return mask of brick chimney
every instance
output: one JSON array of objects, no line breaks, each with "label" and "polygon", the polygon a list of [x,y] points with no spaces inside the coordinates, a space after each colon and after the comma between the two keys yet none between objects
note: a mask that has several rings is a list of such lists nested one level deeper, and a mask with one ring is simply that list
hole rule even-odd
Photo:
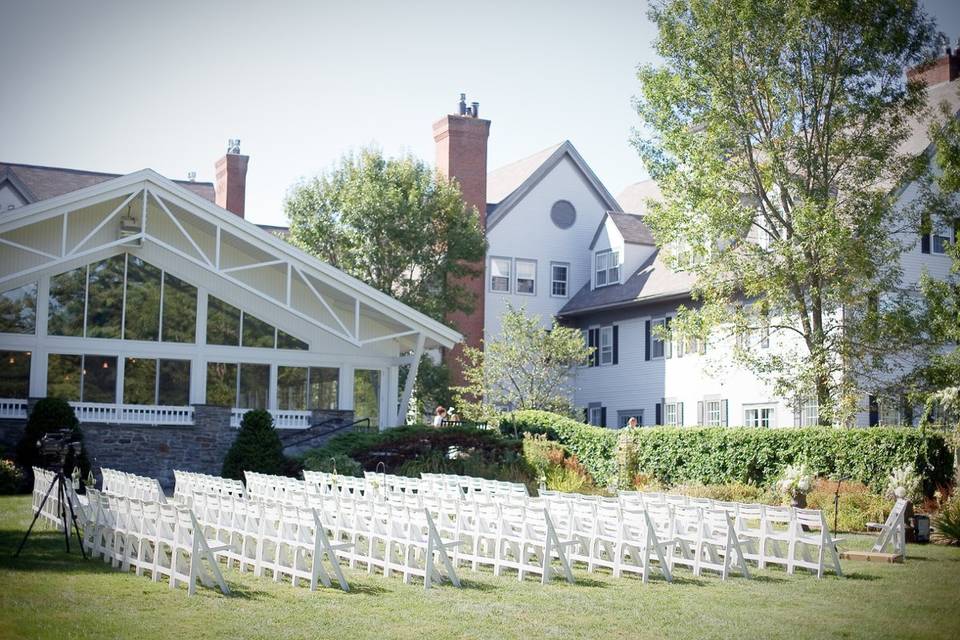
[{"label": "brick chimney", "polygon": [[240,155],[240,139],[231,139],[228,144],[228,149],[226,155],[219,159],[215,164],[216,174],[216,204],[221,207],[230,211],[243,218],[245,213],[245,192],[247,168],[249,156]]},{"label": "brick chimney", "polygon": [[[468,107],[465,94],[461,94],[457,113],[445,116],[433,124],[433,134],[436,146],[436,168],[444,175],[459,184],[465,204],[476,209],[482,229],[486,229],[486,201],[487,149],[490,121],[479,118],[479,102],[474,102]],[[480,273],[477,277],[465,279],[460,283],[475,296],[475,308],[472,314],[451,313],[449,318],[463,335],[465,344],[477,348],[481,348],[484,330],[484,263],[476,265]],[[457,345],[444,357],[451,370],[453,385],[460,385],[464,382],[459,362],[462,356],[462,345]]]},{"label": "brick chimney", "polygon": [[907,70],[907,80],[922,80],[928,87],[952,81],[960,77],[960,49],[955,51],[950,47],[946,47],[944,55],[940,57],[923,63]]}]

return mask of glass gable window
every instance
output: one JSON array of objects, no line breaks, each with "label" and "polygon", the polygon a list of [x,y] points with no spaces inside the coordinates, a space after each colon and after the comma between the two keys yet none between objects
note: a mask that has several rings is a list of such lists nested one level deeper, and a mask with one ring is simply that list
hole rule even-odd
[{"label": "glass gable window", "polygon": [[275,328],[271,325],[251,315],[244,312],[242,315],[242,346],[247,347],[275,348]]},{"label": "glass gable window", "polygon": [[206,391],[206,403],[213,405],[231,407],[235,405],[237,394],[237,382],[238,364],[232,363],[209,362],[207,366]]},{"label": "glass gable window", "polygon": [[516,259],[516,293],[521,294],[536,295],[536,261]]},{"label": "glass gable window", "polygon": [[127,265],[127,286],[125,310],[124,339],[131,340],[157,341],[159,339],[160,325],[161,283],[162,274],[161,270],[134,256],[130,256]]},{"label": "glass gable window", "polygon": [[190,374],[190,360],[179,360],[136,358],[125,359],[124,372],[124,403],[131,404],[184,406],[189,404]]},{"label": "glass gable window", "polygon": [[279,366],[277,377],[277,402],[279,410],[307,410],[308,367],[301,367]]},{"label": "glass gable window", "polygon": [[197,288],[167,273],[164,273],[163,284],[163,297],[162,342],[195,343],[197,304],[198,295]]},{"label": "glass gable window", "polygon": [[123,313],[124,280],[125,264],[124,255],[117,255],[89,266],[87,293],[86,318],[86,336],[97,338],[120,338]]},{"label": "glass gable window", "polygon": [[277,331],[277,348],[283,349],[300,350],[308,350],[309,346],[306,342],[295,337],[279,329]]},{"label": "glass gable window", "polygon": [[8,291],[0,292],[0,333],[35,334],[36,322],[37,283],[30,283]]},{"label": "glass gable window", "polygon": [[560,263],[551,263],[551,295],[557,297],[568,297],[568,289],[569,265]]},{"label": "glass gable window", "polygon": [[490,285],[491,291],[509,293],[510,289],[511,269],[511,261],[507,258],[491,258],[490,267],[491,278]]},{"label": "glass gable window", "polygon": [[239,367],[239,374],[238,397],[236,407],[248,409],[262,409],[267,408],[270,372],[270,365],[242,363]]},{"label": "glass gable window", "polygon": [[58,397],[71,401],[112,404],[116,402],[117,360],[116,356],[50,354],[48,358],[47,397]]},{"label": "glass gable window", "polygon": [[310,409],[333,410],[339,409],[338,393],[339,369],[324,367],[311,367],[309,374],[309,405]]},{"label": "glass gable window", "polygon": [[50,277],[48,335],[83,337],[86,296],[86,267],[81,267]]},{"label": "glass gable window", "polygon": [[0,398],[28,399],[29,395],[29,382],[31,366],[31,352],[13,351],[0,351]]},{"label": "glass gable window", "polygon": [[380,370],[356,369],[354,375],[354,411],[355,419],[369,418],[372,426],[379,426],[380,422],[379,402],[380,398]]},{"label": "glass gable window", "polygon": [[239,309],[213,296],[208,296],[207,325],[207,344],[234,346],[240,346],[241,313]]}]

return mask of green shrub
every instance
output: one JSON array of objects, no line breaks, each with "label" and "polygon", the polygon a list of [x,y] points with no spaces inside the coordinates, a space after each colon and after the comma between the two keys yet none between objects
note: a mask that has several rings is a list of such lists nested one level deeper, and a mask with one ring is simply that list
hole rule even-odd
[{"label": "green shrub", "polygon": [[[867,484],[875,492],[883,491],[892,470],[910,464],[922,478],[924,491],[928,496],[936,486],[947,484],[951,476],[952,456],[943,435],[912,428],[868,428],[852,429],[821,427],[766,429],[727,427],[655,427],[631,430],[636,448],[636,471],[645,473],[668,485],[677,483],[726,484],[734,482],[769,487],[789,464],[805,463],[815,475],[840,475]],[[589,426],[559,415],[538,411],[519,411],[503,416],[500,428],[507,433],[524,432],[551,434],[581,461],[599,485],[606,486],[617,474],[616,454],[618,431]]]},{"label": "green shrub", "polygon": [[226,456],[223,464],[222,475],[229,478],[242,479],[244,470],[268,474],[282,474],[287,468],[282,445],[279,435],[273,425],[273,419],[269,411],[259,409],[245,412],[237,436]]},{"label": "green shrub", "polygon": [[[30,412],[24,433],[16,448],[16,461],[22,469],[30,471],[33,466],[42,466],[44,461],[36,444],[45,434],[63,429],[72,429],[75,437],[82,440],[83,435],[72,406],[65,400],[58,398],[44,398],[37,401]],[[90,465],[85,446],[78,457],[71,452],[67,455],[64,471],[69,475],[75,467],[79,467],[83,478],[90,472]]]},{"label": "green shrub", "polygon": [[[848,532],[867,531],[867,522],[884,522],[893,506],[893,501],[873,492],[864,484],[857,482],[842,482],[840,486],[839,499],[839,515],[836,520],[838,530]],[[834,504],[837,488],[837,482],[819,477],[806,497],[807,508],[821,509],[830,528],[834,528],[835,514]]]},{"label": "green shrub", "polygon": [[779,504],[779,498],[772,490],[743,483],[734,482],[734,483],[714,485],[688,484],[677,485],[669,489],[668,493],[704,498],[728,502],[760,503],[767,504]]},{"label": "green shrub", "polygon": [[363,476],[363,467],[359,462],[348,456],[339,453],[329,457],[320,457],[316,455],[310,454],[303,458],[303,468],[310,471],[318,471],[330,473],[337,473],[338,475],[359,477]]},{"label": "green shrub", "polygon": [[24,477],[20,468],[11,460],[0,460],[0,495],[8,495],[20,492],[23,488]]},{"label": "green shrub", "polygon": [[934,538],[937,542],[954,545],[960,545],[960,493],[957,493],[941,504],[940,509],[933,522],[934,528]]}]

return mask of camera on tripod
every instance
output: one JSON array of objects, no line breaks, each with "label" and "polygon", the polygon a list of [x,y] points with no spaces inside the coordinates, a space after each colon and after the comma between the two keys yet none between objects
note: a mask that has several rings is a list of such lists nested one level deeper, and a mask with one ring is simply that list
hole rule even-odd
[{"label": "camera on tripod", "polygon": [[45,463],[52,465],[57,464],[62,468],[66,465],[67,459],[72,452],[74,458],[80,455],[82,448],[82,443],[79,435],[72,429],[67,428],[49,432],[43,435],[37,443],[39,452]]}]

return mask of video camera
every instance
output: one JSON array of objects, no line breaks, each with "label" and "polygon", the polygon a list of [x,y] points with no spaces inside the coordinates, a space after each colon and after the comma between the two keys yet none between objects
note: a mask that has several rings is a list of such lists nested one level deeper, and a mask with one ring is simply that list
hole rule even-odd
[{"label": "video camera", "polygon": [[59,463],[62,467],[66,462],[67,458],[71,451],[75,457],[80,455],[82,448],[80,437],[73,429],[66,428],[46,433],[37,443],[40,455],[47,463]]}]

